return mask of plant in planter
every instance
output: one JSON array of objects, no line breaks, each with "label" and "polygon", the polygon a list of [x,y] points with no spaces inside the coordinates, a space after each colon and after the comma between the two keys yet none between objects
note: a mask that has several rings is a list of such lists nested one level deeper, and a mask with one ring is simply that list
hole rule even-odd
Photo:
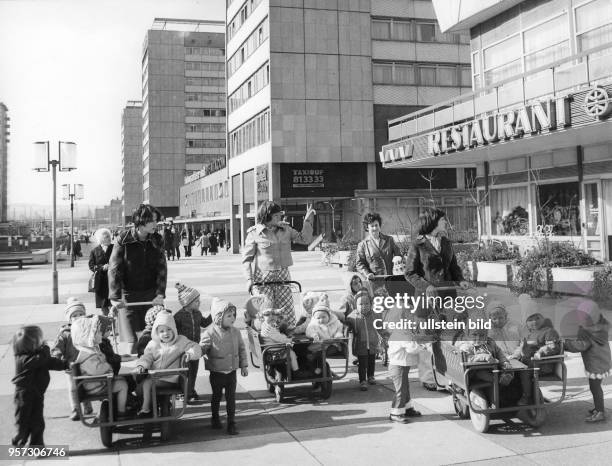
[{"label": "plant in planter", "polygon": [[595,271],[594,275],[593,290],[593,298],[599,303],[606,306],[612,306],[612,264],[608,264],[602,269]]}]

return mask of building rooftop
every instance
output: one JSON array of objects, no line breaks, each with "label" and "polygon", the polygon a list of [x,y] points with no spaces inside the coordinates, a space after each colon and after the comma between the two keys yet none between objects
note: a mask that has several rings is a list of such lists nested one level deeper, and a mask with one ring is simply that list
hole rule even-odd
[{"label": "building rooftop", "polygon": [[155,18],[151,29],[156,30],[165,30],[191,32],[225,32],[225,21],[185,19],[169,18]]}]

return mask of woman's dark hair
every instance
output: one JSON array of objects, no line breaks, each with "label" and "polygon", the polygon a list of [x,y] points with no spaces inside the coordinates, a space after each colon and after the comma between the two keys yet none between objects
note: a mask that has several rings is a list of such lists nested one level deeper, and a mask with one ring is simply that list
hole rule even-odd
[{"label": "woman's dark hair", "polygon": [[153,206],[149,204],[141,204],[133,213],[132,217],[132,221],[135,228],[146,225],[147,223],[154,222],[158,222],[163,220],[163,215],[158,209]]},{"label": "woman's dark hair", "polygon": [[367,231],[369,225],[377,221],[378,221],[379,225],[382,226],[382,220],[380,215],[376,212],[372,213],[368,213],[364,216],[363,221],[363,225],[365,230]]},{"label": "woman's dark hair", "polygon": [[257,217],[257,223],[264,224],[271,221],[273,215],[282,211],[281,207],[276,203],[272,201],[263,201],[260,205],[258,210]]},{"label": "woman's dark hair", "polygon": [[445,212],[439,209],[431,208],[427,208],[419,217],[420,222],[419,235],[425,235],[430,234],[437,226],[440,219],[446,216]]},{"label": "woman's dark hair", "polygon": [[40,341],[42,341],[43,335],[41,328],[37,326],[30,325],[21,327],[13,337],[13,352],[15,355],[30,354],[34,353],[38,349]]}]

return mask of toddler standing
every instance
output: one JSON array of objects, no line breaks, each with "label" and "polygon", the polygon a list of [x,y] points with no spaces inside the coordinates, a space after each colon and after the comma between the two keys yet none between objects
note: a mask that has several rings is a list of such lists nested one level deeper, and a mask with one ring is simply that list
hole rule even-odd
[{"label": "toddler standing", "polygon": [[378,334],[374,326],[374,315],[371,300],[368,291],[363,288],[356,293],[355,300],[355,309],[348,317],[346,323],[353,333],[352,349],[353,355],[358,357],[358,368],[360,387],[361,391],[367,391],[367,384],[374,385],[376,382],[374,376],[376,355],[378,347]]},{"label": "toddler standing", "polygon": [[43,413],[44,409],[44,395],[50,381],[49,370],[56,370],[60,371],[66,368],[65,363],[60,359],[51,356],[49,347],[44,344],[42,330],[37,326],[22,326],[13,337],[13,349],[16,366],[15,375],[11,382],[15,384],[14,404],[17,432],[11,441],[13,446],[22,447],[26,445],[29,438],[29,446],[44,447],[43,435],[45,426]]},{"label": "toddler standing", "polygon": [[211,421],[213,429],[218,429],[222,427],[219,416],[220,401],[225,390],[227,421],[227,432],[231,435],[238,434],[235,423],[235,413],[236,405],[235,396],[237,384],[236,371],[239,367],[244,378],[248,375],[248,363],[245,345],[239,330],[233,326],[236,319],[236,309],[234,305],[222,299],[214,298],[211,305],[211,313],[214,323],[205,330],[200,343],[202,347],[202,353],[207,356],[207,366],[210,371],[210,383],[213,391],[211,403],[212,417]]},{"label": "toddler standing", "polygon": [[[201,328],[205,328],[213,322],[210,316],[204,317],[199,309],[200,305],[200,293],[195,289],[176,282],[176,287],[178,291],[178,299],[182,307],[174,316],[175,321],[178,334],[186,337],[194,343],[199,344],[201,335]],[[195,390],[195,383],[197,376],[199,365],[199,358],[188,362],[189,373],[188,394],[188,402],[199,400],[199,396]]]}]

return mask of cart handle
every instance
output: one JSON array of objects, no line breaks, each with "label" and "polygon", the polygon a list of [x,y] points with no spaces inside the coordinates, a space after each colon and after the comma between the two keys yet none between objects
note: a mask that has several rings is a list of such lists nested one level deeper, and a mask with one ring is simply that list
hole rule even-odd
[{"label": "cart handle", "polygon": [[302,290],[302,288],[300,283],[296,281],[271,281],[267,282],[258,282],[252,283],[249,287],[248,291],[252,296],[252,291],[253,287],[265,286],[276,285],[289,285],[293,284],[297,285],[300,293]]}]

